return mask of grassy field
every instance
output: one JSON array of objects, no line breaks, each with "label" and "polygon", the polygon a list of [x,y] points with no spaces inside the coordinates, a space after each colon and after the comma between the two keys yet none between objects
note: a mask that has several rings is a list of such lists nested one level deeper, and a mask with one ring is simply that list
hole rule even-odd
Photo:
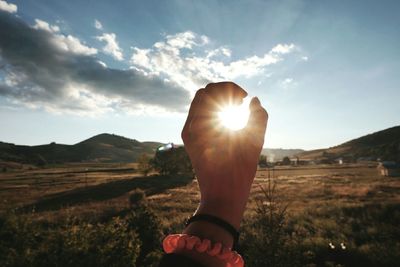
[{"label": "grassy field", "polygon": [[[72,164],[59,167],[18,171],[0,174],[0,199],[2,199],[0,209],[22,208],[29,213],[29,208],[34,209],[39,217],[41,212],[48,216],[54,215],[58,217],[65,212],[78,216],[98,216],[113,210],[119,211],[129,206],[128,199],[129,193],[137,188],[144,189],[147,193],[150,204],[160,215],[167,227],[180,222],[193,212],[199,200],[199,196],[196,180],[188,184],[181,185],[178,180],[171,177],[159,177],[155,175],[147,177],[143,177],[134,171],[134,165],[120,164]],[[288,212],[301,212],[305,209],[315,209],[325,206],[347,206],[370,204],[400,203],[400,178],[379,177],[378,172],[374,166],[315,166],[307,168],[300,167],[265,169],[259,169],[254,182],[246,216],[253,214],[256,207],[257,200],[262,198],[261,187],[266,186],[269,177],[277,184],[276,192],[279,196],[280,202],[289,204]]]},{"label": "grassy field", "polygon": [[[361,262],[366,266],[391,266],[394,260],[399,260],[399,232],[396,225],[400,218],[400,178],[379,176],[375,166],[361,165],[333,166],[321,166],[260,169],[257,173],[245,217],[242,241],[246,244],[242,250],[252,267],[267,264],[274,266],[362,266],[350,264],[356,262]],[[148,206],[159,218],[161,230],[165,233],[181,230],[184,221],[196,208],[199,198],[196,180],[190,180],[183,176],[159,176],[153,173],[146,178],[135,172],[135,164],[71,164],[46,168],[24,168],[0,174],[0,209],[2,213],[14,208],[19,217],[28,217],[33,221],[45,221],[49,223],[58,223],[72,217],[94,223],[119,215],[130,209],[129,195],[139,188],[146,192]],[[248,245],[261,226],[256,223],[261,218],[272,219],[261,212],[264,208],[277,214],[286,207],[281,225],[283,231],[274,240],[283,240],[273,257],[277,257],[275,262],[258,262],[253,260],[259,256],[252,253],[255,249]],[[285,264],[279,256],[279,248],[284,247],[283,253],[293,253],[293,245],[297,244],[294,250],[300,253],[299,262]],[[390,262],[377,256],[369,258],[371,251],[388,254]],[[344,245],[348,256],[337,255],[337,247]],[[266,190],[274,195],[272,199],[265,196]]]}]

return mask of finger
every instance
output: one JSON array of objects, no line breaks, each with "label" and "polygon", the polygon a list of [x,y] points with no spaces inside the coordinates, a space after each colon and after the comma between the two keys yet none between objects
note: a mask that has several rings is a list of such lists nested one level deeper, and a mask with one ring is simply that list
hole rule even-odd
[{"label": "finger", "polygon": [[186,121],[183,128],[181,136],[184,141],[185,141],[187,136],[190,125],[196,113],[199,109],[201,104],[204,93],[204,89],[202,88],[197,91],[191,103]]},{"label": "finger", "polygon": [[247,92],[242,88],[236,84],[232,82],[219,82],[217,83],[211,83],[207,85],[205,89],[208,95],[212,98],[220,105],[237,104],[241,104],[243,99],[247,96]]},{"label": "finger", "polygon": [[222,82],[218,83],[212,83],[207,85],[202,95],[201,102],[198,106],[194,115],[191,120],[190,126],[191,136],[199,138],[198,135],[203,135],[209,138],[214,137],[219,134],[221,129],[218,123],[218,113],[223,106],[234,103],[241,103],[247,94],[247,92],[237,85],[231,82]]},{"label": "finger", "polygon": [[255,97],[251,100],[250,105],[250,114],[248,122],[245,128],[248,133],[252,136],[258,145],[263,144],[265,135],[268,118],[268,114],[264,108],[262,107],[260,102],[258,98],[256,97]]}]

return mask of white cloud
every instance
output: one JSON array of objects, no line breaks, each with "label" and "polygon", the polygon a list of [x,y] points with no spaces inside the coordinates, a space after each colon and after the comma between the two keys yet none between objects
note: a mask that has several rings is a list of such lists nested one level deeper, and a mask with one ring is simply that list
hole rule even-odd
[{"label": "white cloud", "polygon": [[131,60],[132,62],[136,62],[139,64],[137,65],[144,66],[149,65],[150,62],[149,61],[150,59],[148,55],[149,54],[151,50],[149,49],[141,49],[134,47],[136,48],[133,48],[135,51],[132,56]]},{"label": "white cloud", "polygon": [[90,47],[89,47],[84,44],[77,38],[71,35],[67,35],[67,36],[61,34],[57,34],[53,36],[52,40],[53,44],[61,50],[69,52],[80,55],[93,55],[98,53],[97,49]]},{"label": "white cloud", "polygon": [[293,82],[293,78],[285,78],[287,79],[283,80],[282,84],[286,84],[285,85],[289,84]]},{"label": "white cloud", "polygon": [[278,44],[270,51],[273,53],[282,54],[286,54],[292,52],[294,48],[295,50],[295,45],[293,44]]},{"label": "white cloud", "polygon": [[95,28],[99,30],[102,30],[103,28],[102,24],[99,20],[95,19],[94,24]]},{"label": "white cloud", "polygon": [[93,55],[98,53],[97,49],[86,45],[77,38],[71,35],[65,35],[60,32],[60,28],[56,25],[52,25],[45,21],[39,19],[35,19],[35,23],[32,27],[37,30],[42,30],[51,33],[49,40],[55,47],[62,51],[69,52],[78,55]]},{"label": "white cloud", "polygon": [[228,57],[232,56],[231,55],[231,50],[227,48],[221,48],[221,50],[222,54]]},{"label": "white cloud", "polygon": [[107,54],[108,54],[112,55],[115,59],[120,61],[123,60],[123,55],[122,50],[119,46],[118,42],[116,40],[116,35],[113,33],[105,33],[100,36],[97,36],[96,39],[97,39],[106,43],[107,44],[103,47],[103,51]]},{"label": "white cloud", "polygon": [[293,88],[297,86],[297,82],[295,82],[293,78],[286,78],[280,82],[283,89],[288,89]]},{"label": "white cloud", "polygon": [[18,9],[17,5],[11,3],[5,2],[7,1],[0,0],[0,10],[1,10],[11,13],[16,13]]},{"label": "white cloud", "polygon": [[189,31],[185,32],[179,33],[175,35],[168,35],[166,39],[166,44],[171,47],[177,48],[178,49],[182,48],[186,48],[190,49],[191,48],[196,44],[195,39],[195,34],[192,32]]},{"label": "white cloud", "polygon": [[220,48],[215,49],[208,52],[206,57],[209,58],[211,58],[217,56],[223,56],[230,57],[232,52],[231,51],[229,48],[224,47],[220,47]]},{"label": "white cloud", "polygon": [[47,22],[39,19],[35,19],[35,26],[34,24],[33,28],[43,30],[54,33],[60,31],[60,28],[56,25],[51,25]]},{"label": "white cloud", "polygon": [[94,93],[92,89],[80,83],[66,82],[64,88],[63,100],[61,103],[58,101],[53,102],[45,101],[40,101],[34,102],[30,108],[37,109],[43,108],[46,111],[55,114],[70,114],[74,115],[95,117],[104,114],[109,113],[113,111],[113,106],[117,105],[119,101],[118,99],[107,97],[101,94]]},{"label": "white cloud", "polygon": [[107,64],[104,62],[100,60],[97,61],[102,67],[107,68]]},{"label": "white cloud", "polygon": [[303,61],[307,61],[310,59],[306,56],[302,56],[301,58]]},{"label": "white cloud", "polygon": [[167,35],[163,41],[156,42],[151,48],[143,49],[135,47],[131,59],[134,68],[141,69],[149,74],[160,75],[173,82],[182,86],[189,91],[195,90],[211,81],[232,80],[242,77],[247,78],[264,73],[267,67],[283,60],[282,55],[290,53],[294,51],[296,47],[294,44],[279,44],[274,47],[268,52],[260,56],[255,55],[234,61],[230,60],[232,51],[224,46],[219,47],[212,49],[206,49],[210,43],[208,37],[201,36],[189,31],[172,35]]}]

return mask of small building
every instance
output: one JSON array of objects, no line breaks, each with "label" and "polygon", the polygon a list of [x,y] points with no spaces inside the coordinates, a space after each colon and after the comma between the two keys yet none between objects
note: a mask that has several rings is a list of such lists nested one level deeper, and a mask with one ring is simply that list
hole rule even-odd
[{"label": "small building", "polygon": [[335,162],[336,163],[340,165],[343,165],[344,161],[342,157],[340,157],[334,160]]},{"label": "small building", "polygon": [[379,171],[381,176],[392,177],[396,176],[400,176],[400,164],[397,163],[392,161],[384,161],[379,163],[378,167],[377,167]]}]

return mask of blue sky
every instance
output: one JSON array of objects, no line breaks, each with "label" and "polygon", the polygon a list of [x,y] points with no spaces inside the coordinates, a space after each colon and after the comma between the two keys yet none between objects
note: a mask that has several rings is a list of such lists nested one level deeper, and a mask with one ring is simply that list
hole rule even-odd
[{"label": "blue sky", "polygon": [[309,149],[333,146],[362,135],[400,124],[400,77],[398,73],[400,66],[400,1],[394,1],[183,1],[60,1],[50,0],[22,1],[0,0],[0,141],[33,145],[53,142],[72,144],[105,131],[144,141],[148,140],[181,143],[180,134],[191,97],[195,91],[210,82],[232,80],[247,90],[250,96],[258,96],[270,115],[265,147],[300,148]]}]

